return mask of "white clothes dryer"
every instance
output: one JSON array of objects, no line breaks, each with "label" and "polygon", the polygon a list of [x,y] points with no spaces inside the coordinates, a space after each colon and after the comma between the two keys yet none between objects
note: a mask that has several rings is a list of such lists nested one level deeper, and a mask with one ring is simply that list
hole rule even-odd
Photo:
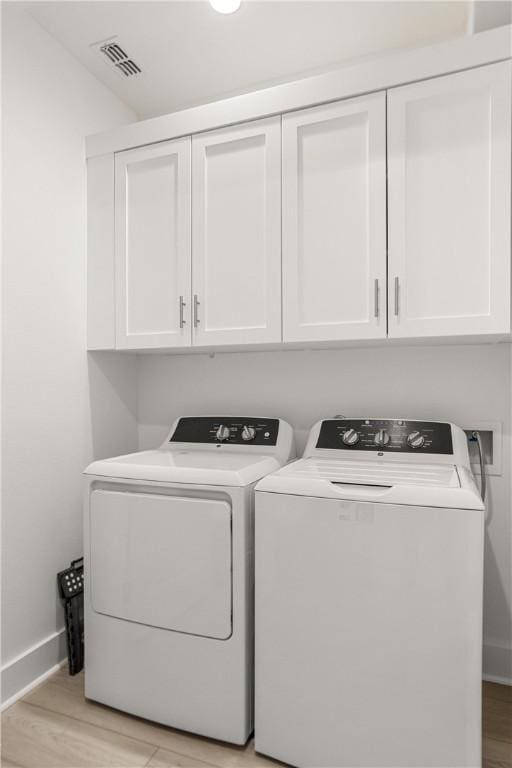
[{"label": "white clothes dryer", "polygon": [[293,457],[292,428],[279,419],[246,417],[187,417],[176,420],[162,448],[94,462],[85,471],[84,525],[85,543],[85,695],[89,698],[154,721],[221,740],[244,744],[253,729],[253,491],[255,483]]},{"label": "white clothes dryer", "polygon": [[317,423],[311,431],[303,458],[264,478],[256,488],[256,642],[255,749],[294,766],[378,767],[479,766],[481,759],[481,682],[484,507],[471,471],[465,433],[450,423],[380,419],[332,419]]}]

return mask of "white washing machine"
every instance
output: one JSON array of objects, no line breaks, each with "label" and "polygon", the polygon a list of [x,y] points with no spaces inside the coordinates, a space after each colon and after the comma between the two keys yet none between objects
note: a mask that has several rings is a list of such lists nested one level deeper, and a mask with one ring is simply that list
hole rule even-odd
[{"label": "white washing machine", "polygon": [[189,417],[176,420],[162,448],[91,463],[85,474],[85,695],[89,698],[154,721],[221,740],[244,744],[253,729],[253,491],[256,481],[281,466],[292,457],[292,429],[286,422],[271,418]]},{"label": "white washing machine", "polygon": [[320,422],[312,428],[303,458],[264,478],[256,489],[256,655],[255,744],[258,751],[295,766],[320,767],[426,767],[480,766],[481,756],[481,679],[484,508],[471,471],[465,433],[450,423],[378,419],[335,419]]}]

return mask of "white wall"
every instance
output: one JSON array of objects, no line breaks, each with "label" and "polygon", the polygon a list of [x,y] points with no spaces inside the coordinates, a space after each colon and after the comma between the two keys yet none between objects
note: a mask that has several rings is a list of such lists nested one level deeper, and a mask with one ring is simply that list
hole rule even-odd
[{"label": "white wall", "polygon": [[154,447],[162,441],[171,422],[180,415],[252,412],[285,418],[297,429],[302,448],[307,428],[319,419],[340,413],[348,415],[424,418],[454,421],[463,427],[471,427],[476,422],[491,420],[503,422],[503,475],[490,478],[489,487],[485,563],[485,635],[484,666],[487,675],[512,679],[511,604],[511,347],[504,345],[416,347],[381,346],[377,348],[277,352],[220,354],[214,355],[140,356],[138,394],[139,443],[141,448]]},{"label": "white wall", "polygon": [[472,34],[484,31],[507,24],[512,24],[512,4],[506,0],[474,0],[469,4],[468,25],[468,32]]},{"label": "white wall", "polygon": [[56,588],[56,573],[81,553],[81,472],[93,455],[105,455],[134,448],[136,439],[134,358],[110,355],[92,355],[89,364],[85,353],[86,205],[85,135],[133,121],[137,117],[90,74],[16,4],[3,4],[2,64],[3,68],[3,246],[4,315],[3,366],[3,598],[2,691],[4,701],[63,657],[62,634],[63,616]]}]

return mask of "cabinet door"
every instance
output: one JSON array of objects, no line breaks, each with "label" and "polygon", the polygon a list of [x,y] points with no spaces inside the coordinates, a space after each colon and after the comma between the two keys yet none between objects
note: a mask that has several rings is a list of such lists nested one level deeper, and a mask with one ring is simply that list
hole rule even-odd
[{"label": "cabinet door", "polygon": [[280,198],[280,116],[194,136],[192,140],[193,190],[193,268],[194,320],[193,343],[199,345],[275,342],[281,340],[281,221]]},{"label": "cabinet door", "polygon": [[123,349],[185,346],[191,344],[190,301],[190,137],[121,153],[116,156],[115,178],[116,236],[116,346]]},{"label": "cabinet door", "polygon": [[385,93],[378,93],[367,97],[352,99],[283,116],[283,337],[285,341],[356,339],[385,337],[386,333],[386,232]]},{"label": "cabinet door", "polygon": [[511,102],[511,63],[505,62],[391,90],[388,98],[389,210],[389,336],[433,336],[509,332],[510,322]]}]

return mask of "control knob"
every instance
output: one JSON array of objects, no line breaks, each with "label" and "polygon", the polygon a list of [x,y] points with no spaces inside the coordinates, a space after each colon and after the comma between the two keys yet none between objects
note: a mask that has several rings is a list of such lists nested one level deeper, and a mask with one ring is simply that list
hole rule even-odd
[{"label": "control knob", "polygon": [[343,432],[342,436],[342,440],[345,445],[350,446],[355,445],[359,440],[359,436],[357,430],[350,428]]},{"label": "control knob", "polygon": [[382,429],[375,434],[374,441],[376,445],[380,447],[384,446],[388,444],[390,439],[389,435],[386,430]]},{"label": "control knob", "polygon": [[423,435],[418,431],[413,431],[408,435],[407,440],[408,445],[412,448],[419,448],[424,445],[425,439]]},{"label": "control knob", "polygon": [[244,425],[241,435],[243,440],[246,441],[250,441],[254,439],[256,434],[256,430],[252,427],[251,427]]},{"label": "control knob", "polygon": [[220,424],[218,428],[216,434],[216,438],[218,442],[224,441],[228,439],[230,435],[230,431],[228,427],[224,425]]}]

